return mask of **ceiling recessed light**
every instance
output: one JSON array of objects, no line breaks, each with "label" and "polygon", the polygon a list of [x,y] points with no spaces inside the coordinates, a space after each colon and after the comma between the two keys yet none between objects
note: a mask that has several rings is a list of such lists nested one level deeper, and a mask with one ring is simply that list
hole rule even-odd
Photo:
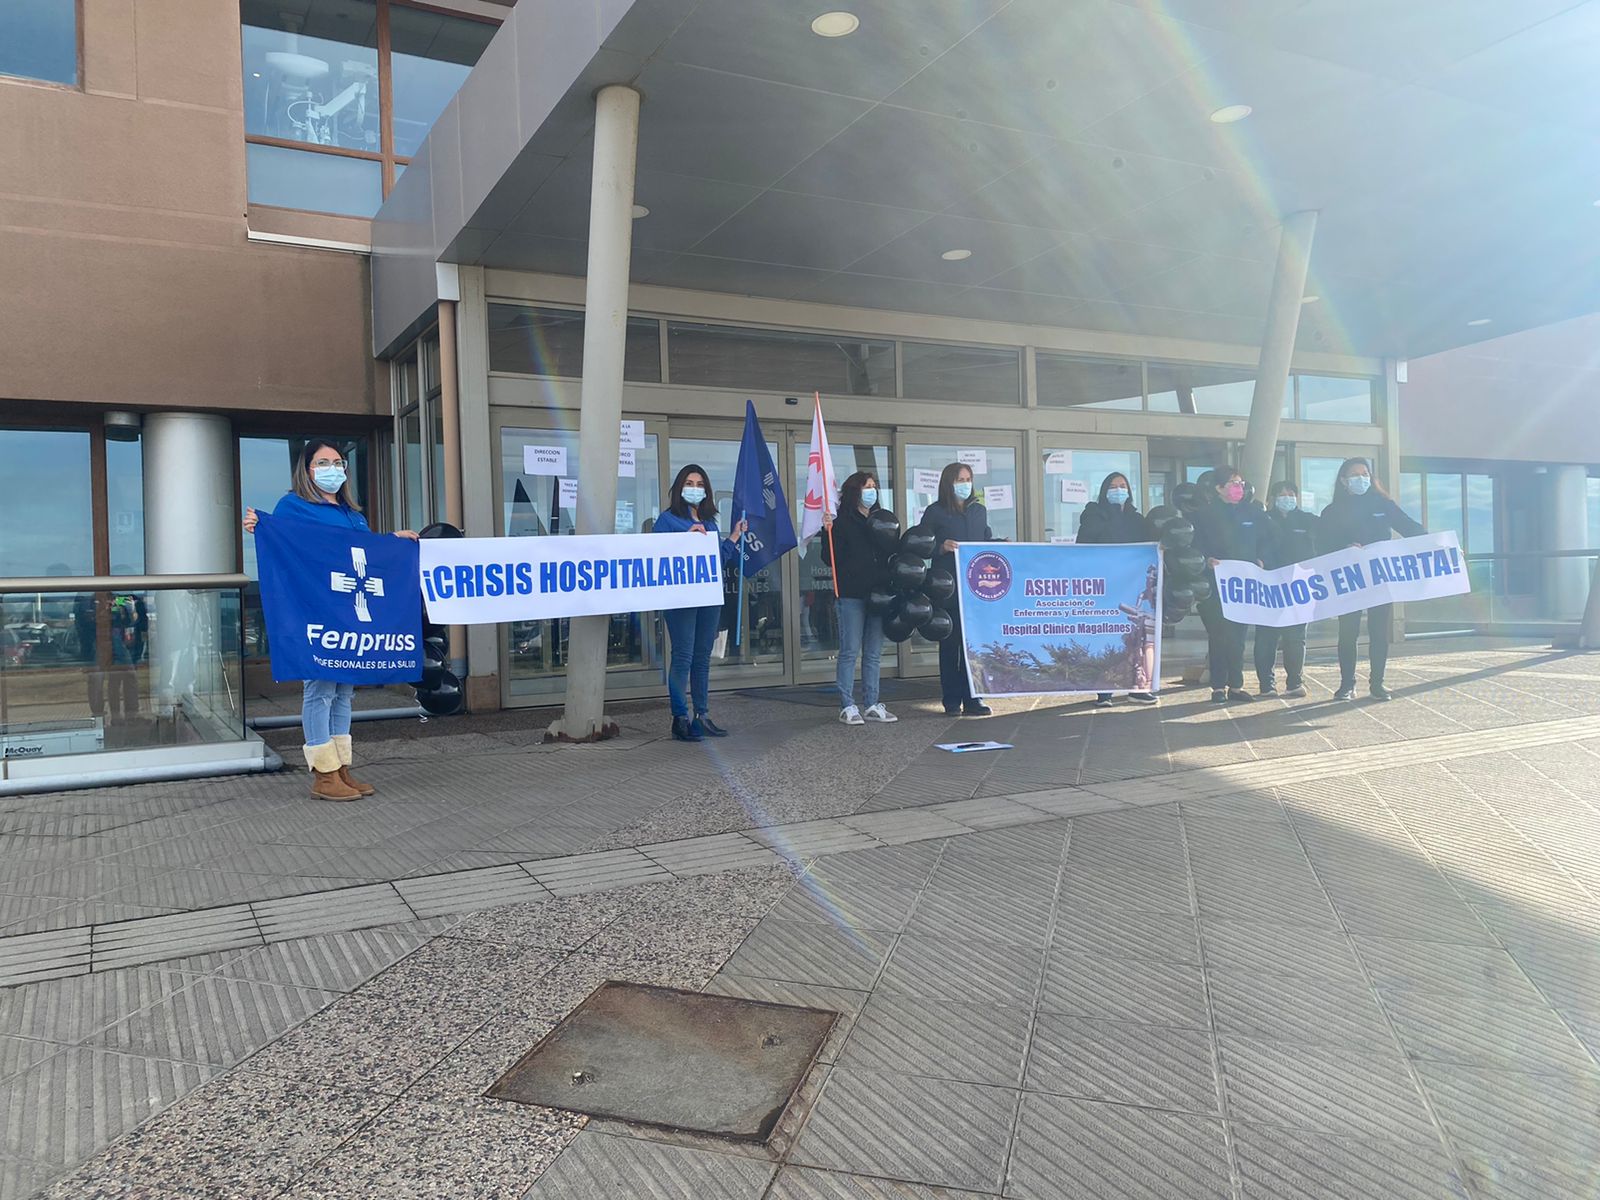
[{"label": "ceiling recessed light", "polygon": [[[258,79],[262,77],[261,72],[252,72],[252,77]],[[1600,204],[1600,200],[1595,203]]]},{"label": "ceiling recessed light", "polygon": [[1320,301],[1321,297],[1315,294],[1309,294],[1303,296],[1301,301],[1302,305],[1315,303]]},{"label": "ceiling recessed light", "polygon": [[1234,104],[1218,108],[1211,113],[1209,118],[1211,122],[1219,124],[1230,124],[1245,119],[1254,111],[1250,105],[1242,104]]},{"label": "ceiling recessed light", "polygon": [[632,215],[633,219],[638,219],[646,217],[650,214],[650,209],[642,204],[634,204],[632,207]]},{"label": "ceiling recessed light", "polygon": [[1488,318],[1477,318],[1467,322],[1468,327],[1480,327],[1490,324],[1492,319]]},{"label": "ceiling recessed light", "polygon": [[953,249],[945,251],[941,254],[941,258],[946,261],[962,261],[971,257],[973,252],[969,249]]},{"label": "ceiling recessed light", "polygon": [[836,38],[846,36],[859,29],[860,20],[855,14],[843,11],[832,11],[820,15],[811,22],[811,29],[816,35],[827,38]]}]

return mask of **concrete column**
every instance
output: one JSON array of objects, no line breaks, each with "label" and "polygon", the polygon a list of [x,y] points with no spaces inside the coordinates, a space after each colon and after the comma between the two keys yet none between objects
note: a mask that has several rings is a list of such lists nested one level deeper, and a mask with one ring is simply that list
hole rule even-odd
[{"label": "concrete column", "polygon": [[[142,442],[146,573],[153,574],[232,573],[236,568],[238,512],[233,431],[228,418],[204,413],[156,413],[145,417]],[[178,705],[197,724],[218,716],[217,701],[225,703],[225,682],[221,678],[220,592],[153,592],[149,652],[152,700],[159,715],[169,716]]]},{"label": "concrete column", "polygon": [[[580,535],[612,533],[615,520],[636,159],[640,95],[631,88],[613,85],[603,88],[597,96],[588,247],[576,532]],[[604,704],[609,616],[574,617],[570,625],[565,715],[550,727],[551,735],[583,741],[604,734]]]},{"label": "concrete column", "polygon": [[[457,303],[441,299],[438,305],[440,393],[443,466],[444,520],[459,529],[463,528],[461,436],[457,351]],[[449,668],[460,680],[468,677],[466,626],[451,626],[449,630],[450,659]]]},{"label": "concrete column", "polygon": [[[495,523],[499,504],[491,466],[500,449],[493,444],[488,391],[487,292],[483,266],[461,266],[457,270],[459,300],[456,305],[456,335],[462,464],[463,529],[469,537],[489,537],[506,532]],[[474,713],[497,711],[501,704],[499,668],[499,641],[505,626],[477,623],[466,627],[466,643],[469,672],[464,678],[468,710]]]},{"label": "concrete column", "polygon": [[[1591,545],[1587,525],[1587,469],[1583,466],[1562,465],[1550,467],[1546,476],[1544,524],[1549,531],[1547,549],[1553,551],[1586,549]],[[1548,559],[1545,572],[1546,616],[1555,620],[1577,620],[1585,610],[1592,562],[1586,558]]]},{"label": "concrete column", "polygon": [[1282,407],[1287,388],[1318,213],[1311,210],[1287,215],[1282,226],[1278,259],[1266,320],[1243,457],[1238,469],[1261,495],[1273,481],[1270,477],[1280,428]]}]

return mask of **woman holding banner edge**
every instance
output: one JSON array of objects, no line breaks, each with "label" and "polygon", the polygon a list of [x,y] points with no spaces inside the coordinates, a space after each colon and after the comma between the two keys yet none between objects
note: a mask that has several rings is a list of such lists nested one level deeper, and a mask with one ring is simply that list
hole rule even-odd
[{"label": "woman holding banner edge", "polygon": [[[671,735],[676,740],[694,742],[728,735],[709,715],[709,680],[710,658],[723,606],[719,603],[702,607],[667,610],[663,614],[669,635],[671,654],[668,683],[672,717]],[[653,533],[696,532],[718,535],[717,510],[707,472],[697,464],[688,464],[679,470],[669,490],[668,505],[655,521]],[[734,564],[748,524],[742,519],[734,524],[730,537],[721,540],[721,556],[725,572]]]},{"label": "woman holding banner edge", "polygon": [[[1103,479],[1097,500],[1086,505],[1080,517],[1077,544],[1127,544],[1159,541],[1159,536],[1132,501],[1131,486],[1126,476],[1114,471]],[[1149,705],[1158,703],[1157,697],[1151,692],[1130,692],[1127,697],[1132,702]],[[1112,693],[1102,692],[1097,695],[1094,707],[1107,708],[1112,706]]]},{"label": "woman holding banner edge", "polygon": [[[351,801],[374,794],[376,789],[349,774],[353,758],[351,720],[354,685],[325,679],[306,679],[303,683],[302,720],[305,759],[313,777],[311,794],[320,800]],[[367,532],[372,532],[349,486],[347,461],[333,442],[314,437],[303,446],[292,471],[291,488],[274,507],[273,518],[308,521]],[[258,524],[258,511],[247,506],[242,524],[244,531],[253,534]],[[403,529],[393,535],[415,541],[419,534]]]},{"label": "woman holding banner edge", "polygon": [[933,565],[948,570],[957,581],[956,589],[945,605],[953,624],[953,633],[938,643],[942,699],[945,715],[990,716],[993,710],[972,694],[961,627],[959,605],[961,582],[957,574],[955,550],[961,541],[994,541],[984,505],[971,499],[973,491],[973,473],[968,465],[952,461],[941,472],[937,498],[923,513],[919,527],[936,539]]},{"label": "woman holding banner edge", "polygon": [[[861,726],[868,722],[892,723],[898,720],[879,700],[883,635],[882,614],[868,610],[868,599],[874,591],[886,592],[889,580],[889,557],[873,530],[871,518],[878,512],[894,516],[878,504],[879,491],[876,478],[869,472],[857,472],[846,479],[840,491],[838,519],[825,512],[822,523],[832,536],[822,542],[822,558],[832,567],[838,591],[839,642],[836,679],[842,705],[838,720],[849,726]],[[863,706],[858,708],[853,697],[856,657],[860,656]]]},{"label": "woman holding banner edge", "polygon": [[[1406,536],[1419,536],[1427,531],[1421,524],[1404,512],[1376,481],[1367,459],[1356,457],[1345,460],[1337,473],[1334,498],[1323,510],[1320,518],[1319,547],[1324,553],[1389,540],[1395,530]],[[1385,702],[1393,697],[1384,684],[1392,622],[1393,604],[1382,604],[1367,609],[1369,645],[1369,695]],[[1362,614],[1360,610],[1339,616],[1338,656],[1340,669],[1340,685],[1334,700],[1354,699],[1358,644]]]}]

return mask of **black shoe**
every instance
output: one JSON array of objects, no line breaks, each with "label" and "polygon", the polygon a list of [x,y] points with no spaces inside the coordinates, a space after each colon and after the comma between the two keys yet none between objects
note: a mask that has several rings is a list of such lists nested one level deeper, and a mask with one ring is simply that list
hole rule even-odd
[{"label": "black shoe", "polygon": [[962,707],[958,704],[953,706],[949,704],[944,704],[944,714],[948,716],[958,716],[962,714]]},{"label": "black shoe", "polygon": [[1354,688],[1353,684],[1350,685],[1342,684],[1338,690],[1334,693],[1333,699],[1337,701],[1349,701],[1354,699]]},{"label": "black shoe", "polygon": [[1131,702],[1143,705],[1153,705],[1158,703],[1158,697],[1152,693],[1144,692],[1134,692],[1128,694],[1128,698]]},{"label": "black shoe", "polygon": [[993,709],[979,701],[975,700],[967,702],[963,707],[962,715],[974,717],[986,717],[992,715]]},{"label": "black shoe", "polygon": [[1388,689],[1381,683],[1372,683],[1370,687],[1370,694],[1372,698],[1382,701],[1386,701],[1391,700],[1393,696],[1392,692]]},{"label": "black shoe", "polygon": [[1250,702],[1256,698],[1245,690],[1241,688],[1230,688],[1226,694],[1228,700],[1239,702]]},{"label": "black shoe", "polygon": [[1307,690],[1302,684],[1296,683],[1289,686],[1287,690],[1283,693],[1284,698],[1289,699],[1295,699],[1307,697]]},{"label": "black shoe", "polygon": [[687,718],[679,717],[673,717],[671,736],[677,740],[689,742],[698,742],[703,740],[703,735],[694,723]]},{"label": "black shoe", "polygon": [[718,726],[707,714],[700,714],[695,720],[703,735],[713,737],[724,737],[728,735],[728,731]]},{"label": "black shoe", "polygon": [[1111,708],[1114,704],[1111,696],[1097,696],[1096,700],[1092,703],[1095,708]]},{"label": "black shoe", "polygon": [[1278,693],[1274,683],[1270,681],[1260,684],[1257,695],[1262,698],[1271,698],[1276,697]]},{"label": "black shoe", "polygon": [[1222,689],[1213,689],[1210,696],[1211,703],[1222,703],[1226,701],[1227,697],[1226,691]]}]

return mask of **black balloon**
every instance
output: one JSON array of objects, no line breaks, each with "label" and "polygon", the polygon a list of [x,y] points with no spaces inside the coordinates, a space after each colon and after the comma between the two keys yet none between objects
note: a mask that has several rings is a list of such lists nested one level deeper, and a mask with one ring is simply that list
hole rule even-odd
[{"label": "black balloon", "polygon": [[883,622],[883,633],[888,640],[898,643],[907,640],[915,630],[911,624],[899,613],[891,613]]},{"label": "black balloon", "polygon": [[1190,581],[1187,585],[1193,596],[1195,603],[1204,602],[1212,593],[1212,586],[1209,580],[1202,575]]},{"label": "black balloon", "polygon": [[912,554],[899,553],[889,560],[889,585],[892,590],[900,592],[914,590],[922,585],[927,573],[926,563],[920,558]]},{"label": "black balloon", "polygon": [[894,552],[899,542],[899,524],[893,513],[887,509],[877,508],[868,516],[868,523],[871,535],[879,551],[886,555]]},{"label": "black balloon", "polygon": [[866,598],[866,607],[868,614],[881,615],[888,613],[895,599],[895,594],[887,591],[874,589]]},{"label": "black balloon", "polygon": [[1201,577],[1206,570],[1207,562],[1205,555],[1191,549],[1168,551],[1165,556],[1166,570],[1169,578],[1175,581],[1189,582]]},{"label": "black balloon", "polygon": [[914,629],[919,628],[929,619],[935,610],[932,602],[924,593],[918,592],[899,596],[892,611],[906,620]]},{"label": "black balloon", "polygon": [[1171,497],[1173,505],[1182,513],[1191,515],[1200,508],[1205,501],[1203,496],[1198,487],[1192,483],[1185,482],[1173,488]]},{"label": "black balloon", "polygon": [[448,671],[443,671],[436,686],[429,688],[417,688],[416,698],[420,706],[431,715],[436,716],[452,715],[460,711],[464,702],[464,697],[459,679]]},{"label": "black balloon", "polygon": [[1194,603],[1194,595],[1192,589],[1186,584],[1170,585],[1165,592],[1165,604],[1166,608],[1187,610]]},{"label": "black balloon", "polygon": [[925,593],[936,602],[947,600],[955,593],[955,582],[953,574],[947,569],[940,567],[929,567],[923,587]]},{"label": "black balloon", "polygon": [[424,631],[424,638],[422,648],[424,658],[442,662],[448,657],[449,651],[448,626],[426,625]]},{"label": "black balloon", "polygon": [[932,534],[919,528],[910,529],[901,537],[899,545],[902,553],[916,556],[924,560],[930,559],[935,551],[935,541]]},{"label": "black balloon", "polygon": [[1161,545],[1167,549],[1184,549],[1192,544],[1194,536],[1194,527],[1191,521],[1180,519],[1169,522],[1161,534]]},{"label": "black balloon", "polygon": [[936,608],[927,621],[923,623],[918,632],[925,638],[932,641],[942,641],[953,633],[954,624],[950,615],[946,610]]},{"label": "black balloon", "polygon": [[1246,481],[1243,485],[1244,490],[1241,502],[1245,504],[1249,504],[1254,499],[1255,495],[1254,485]]},{"label": "black balloon", "polygon": [[443,522],[437,522],[426,526],[418,535],[424,538],[460,538],[464,537],[462,530],[450,524]]},{"label": "black balloon", "polygon": [[1167,505],[1157,505],[1149,510],[1146,514],[1146,518],[1159,534],[1172,521],[1177,519],[1182,515],[1174,508]]}]

